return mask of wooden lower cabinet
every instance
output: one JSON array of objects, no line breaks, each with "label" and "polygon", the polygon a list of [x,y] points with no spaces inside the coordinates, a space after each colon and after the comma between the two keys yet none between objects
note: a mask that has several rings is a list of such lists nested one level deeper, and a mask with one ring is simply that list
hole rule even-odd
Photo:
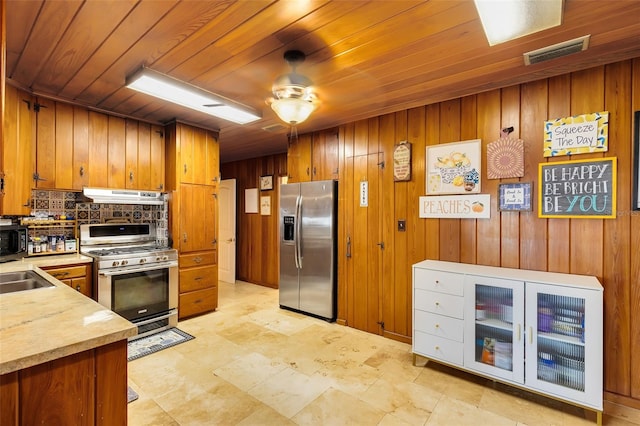
[{"label": "wooden lower cabinet", "polygon": [[180,255],[179,260],[179,319],[183,319],[196,315],[212,311],[216,309],[218,304],[218,275],[216,260],[216,251],[205,251]]},{"label": "wooden lower cabinet", "polygon": [[90,263],[84,263],[82,264],[68,265],[60,266],[42,267],[42,269],[55,278],[75,289],[86,296],[91,298],[93,296],[92,287],[92,272]]},{"label": "wooden lower cabinet", "polygon": [[43,424],[70,425],[127,425],[127,343],[126,339],[114,343],[61,358],[0,376],[0,406],[2,425],[10,426]]}]

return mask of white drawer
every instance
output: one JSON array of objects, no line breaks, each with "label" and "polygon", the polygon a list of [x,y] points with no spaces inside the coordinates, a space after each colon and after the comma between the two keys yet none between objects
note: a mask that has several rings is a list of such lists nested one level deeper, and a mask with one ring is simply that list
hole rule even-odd
[{"label": "white drawer", "polygon": [[414,268],[414,287],[421,289],[462,296],[464,288],[464,274],[459,274],[419,268]]},{"label": "white drawer", "polygon": [[441,293],[416,289],[414,292],[414,308],[425,311],[437,314],[456,318],[463,319],[464,303],[464,298],[462,297]]},{"label": "white drawer", "polygon": [[463,366],[463,343],[450,340],[424,333],[420,331],[414,331],[413,342],[413,352],[427,357],[444,361],[453,364]]},{"label": "white drawer", "polygon": [[436,336],[459,342],[463,342],[464,324],[463,320],[417,310],[415,311],[414,328],[417,330]]}]

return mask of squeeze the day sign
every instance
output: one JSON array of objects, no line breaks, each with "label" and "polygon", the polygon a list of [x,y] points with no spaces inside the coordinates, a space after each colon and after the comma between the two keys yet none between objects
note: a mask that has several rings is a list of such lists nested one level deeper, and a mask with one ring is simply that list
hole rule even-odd
[{"label": "squeeze the day sign", "polygon": [[539,217],[577,217],[610,218],[615,217],[616,195],[616,157],[610,157],[597,160],[587,160],[546,163],[540,164],[539,169],[540,194],[539,205]]}]

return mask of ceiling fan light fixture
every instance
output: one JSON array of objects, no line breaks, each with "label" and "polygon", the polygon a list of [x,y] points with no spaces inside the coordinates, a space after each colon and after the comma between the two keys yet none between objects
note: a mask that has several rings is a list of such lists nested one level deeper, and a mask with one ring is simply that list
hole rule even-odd
[{"label": "ceiling fan light fixture", "polygon": [[238,103],[219,95],[210,92],[198,87],[145,67],[142,68],[127,78],[126,86],[137,91],[210,115],[240,124],[246,124],[260,119],[261,115],[249,107]]},{"label": "ceiling fan light fixture", "polygon": [[316,105],[311,101],[300,98],[283,98],[273,100],[271,106],[281,120],[293,126],[303,122],[308,119],[312,112],[316,109]]},{"label": "ceiling fan light fixture", "polygon": [[303,52],[295,50],[284,52],[284,60],[293,68],[291,73],[279,76],[275,81],[272,87],[274,97],[270,102],[271,107],[282,121],[294,126],[308,119],[317,106],[316,102],[317,98],[313,90],[312,83],[306,76],[296,73],[296,69],[297,65],[305,60],[305,56]]}]

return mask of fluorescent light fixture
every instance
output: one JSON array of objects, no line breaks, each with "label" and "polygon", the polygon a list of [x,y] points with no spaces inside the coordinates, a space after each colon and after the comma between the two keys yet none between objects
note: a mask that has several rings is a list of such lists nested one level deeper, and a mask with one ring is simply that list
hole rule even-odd
[{"label": "fluorescent light fixture", "polygon": [[540,31],[560,25],[562,21],[563,0],[474,0],[477,9],[487,38],[491,46]]},{"label": "fluorescent light fixture", "polygon": [[150,69],[143,66],[139,71],[127,78],[126,85],[130,88],[155,97],[217,117],[240,124],[250,123],[261,118],[259,113],[248,107],[207,91],[198,87]]}]

